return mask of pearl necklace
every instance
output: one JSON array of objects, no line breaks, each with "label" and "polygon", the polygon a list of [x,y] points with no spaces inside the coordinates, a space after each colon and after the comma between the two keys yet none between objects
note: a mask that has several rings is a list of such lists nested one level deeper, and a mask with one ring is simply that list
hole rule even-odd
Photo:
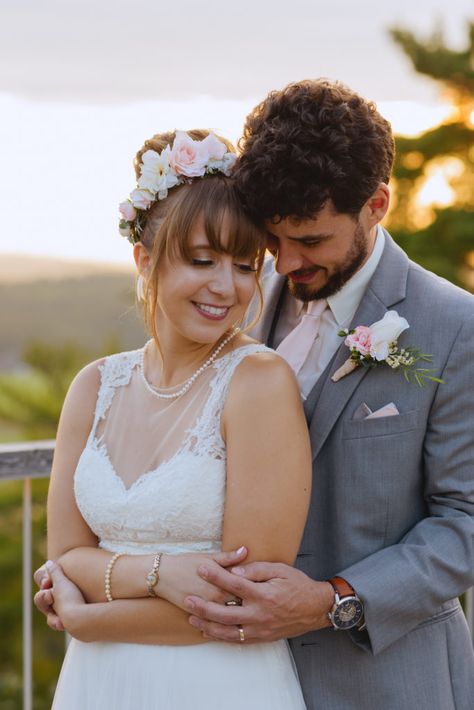
[{"label": "pearl necklace", "polygon": [[158,397],[162,399],[175,399],[183,395],[188,391],[200,374],[213,364],[219,354],[226,345],[241,331],[238,327],[233,329],[233,330],[212,353],[208,359],[186,380],[181,388],[176,393],[166,393],[160,392],[158,388],[150,385],[144,376],[143,365],[142,361],[142,371],[145,383],[150,390]]}]

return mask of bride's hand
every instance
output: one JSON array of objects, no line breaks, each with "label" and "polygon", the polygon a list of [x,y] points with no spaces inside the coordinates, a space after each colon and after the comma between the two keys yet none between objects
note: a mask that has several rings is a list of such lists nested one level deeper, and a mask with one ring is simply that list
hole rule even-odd
[{"label": "bride's hand", "polygon": [[52,580],[44,564],[34,572],[34,580],[40,590],[34,595],[34,603],[39,612],[45,616],[48,626],[54,630],[61,631],[65,630],[61,620],[53,608],[54,602],[54,593],[52,587]]},{"label": "bride's hand", "polygon": [[160,597],[185,610],[184,599],[190,595],[196,595],[207,601],[223,604],[232,598],[231,594],[208,582],[200,577],[197,570],[203,565],[212,569],[218,569],[237,565],[243,562],[247,555],[247,549],[243,547],[236,551],[215,553],[185,553],[177,555],[163,555],[160,567],[160,580],[158,584],[157,591]]},{"label": "bride's hand", "polygon": [[[82,594],[78,587],[69,579],[64,574],[60,566],[52,561],[48,561],[44,566],[48,574],[52,584],[52,589],[41,590],[36,596],[47,593],[51,594],[50,605],[52,610],[62,628],[51,624],[48,617],[48,624],[53,628],[60,630],[67,630],[73,635],[72,630],[77,620],[82,608],[87,605]],[[35,599],[35,604],[39,607]]]}]

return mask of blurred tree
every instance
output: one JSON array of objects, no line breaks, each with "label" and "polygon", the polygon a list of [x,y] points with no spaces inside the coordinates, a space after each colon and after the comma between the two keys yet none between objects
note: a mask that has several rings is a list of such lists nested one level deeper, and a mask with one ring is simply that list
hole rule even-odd
[{"label": "blurred tree", "polygon": [[413,138],[396,136],[397,151],[394,168],[395,188],[393,206],[388,218],[388,228],[411,257],[427,268],[464,287],[474,291],[474,39],[474,23],[468,23],[468,42],[465,50],[457,52],[445,47],[441,31],[436,32],[425,42],[418,39],[409,31],[397,28],[390,31],[392,37],[410,59],[416,71],[440,83],[443,95],[453,104],[452,114],[446,122]]},{"label": "blurred tree", "polygon": [[[78,370],[91,360],[121,350],[120,343],[112,336],[105,341],[98,354],[71,343],[59,347],[40,342],[30,343],[23,355],[25,374],[0,376],[0,420],[16,432],[15,440],[31,440],[45,438],[54,438],[64,397],[71,381]],[[21,707],[22,675],[22,482],[9,480],[0,486],[0,578],[2,582],[2,592],[0,596],[0,710],[16,710]],[[33,666],[34,686],[34,710],[46,710],[50,707],[64,651],[64,636],[49,629],[41,615],[33,611],[34,643]],[[33,480],[32,536],[34,569],[46,559],[46,502],[48,479]]]},{"label": "blurred tree", "polygon": [[67,343],[59,347],[38,341],[29,344],[24,352],[22,360],[26,367],[24,374],[0,376],[0,420],[10,427],[13,426],[19,433],[16,439],[33,440],[54,438],[64,397],[75,374],[88,362],[97,357],[107,355],[120,350],[120,345],[116,338],[111,336],[103,343],[99,356],[76,344]]}]

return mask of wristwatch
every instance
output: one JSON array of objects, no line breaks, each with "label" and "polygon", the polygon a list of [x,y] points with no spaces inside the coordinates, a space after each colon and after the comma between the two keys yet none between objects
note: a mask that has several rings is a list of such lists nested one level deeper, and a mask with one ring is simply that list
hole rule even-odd
[{"label": "wristwatch", "polygon": [[156,597],[158,596],[155,591],[155,588],[158,583],[160,575],[159,574],[159,570],[163,553],[159,551],[155,556],[153,561],[153,565],[151,570],[148,574],[145,579],[147,588],[148,596],[152,597]]},{"label": "wristwatch", "polygon": [[335,601],[333,606],[328,614],[328,618],[331,622],[335,630],[347,630],[356,627],[362,628],[363,624],[364,611],[363,604],[352,587],[346,580],[341,577],[336,576],[328,580],[334,589],[335,593]]}]

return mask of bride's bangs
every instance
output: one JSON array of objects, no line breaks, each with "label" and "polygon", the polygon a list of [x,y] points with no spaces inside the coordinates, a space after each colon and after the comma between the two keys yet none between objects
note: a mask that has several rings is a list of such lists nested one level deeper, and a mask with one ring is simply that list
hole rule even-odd
[{"label": "bride's bangs", "polygon": [[169,259],[179,258],[185,261],[190,261],[192,256],[189,244],[192,231],[197,221],[202,218],[205,232],[210,248],[219,253],[224,253],[241,258],[255,259],[258,267],[263,259],[265,245],[263,234],[250,220],[245,214],[239,201],[231,179],[218,175],[199,180],[193,183],[180,195],[181,199],[176,202],[167,220],[166,253]]}]

